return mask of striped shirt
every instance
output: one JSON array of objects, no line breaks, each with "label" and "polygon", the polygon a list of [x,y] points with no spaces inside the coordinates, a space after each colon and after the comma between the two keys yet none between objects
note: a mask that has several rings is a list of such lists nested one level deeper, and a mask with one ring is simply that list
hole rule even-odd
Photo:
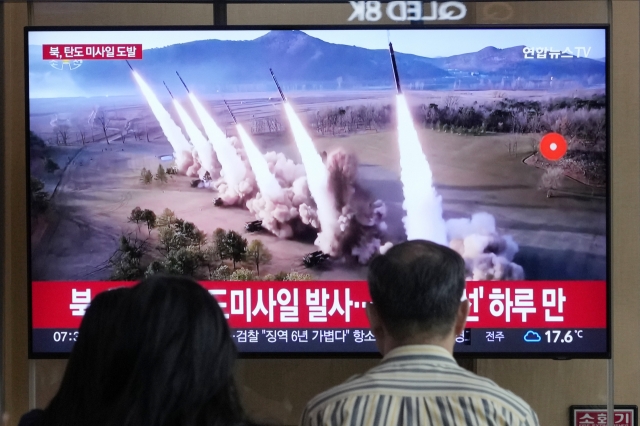
[{"label": "striped shirt", "polygon": [[378,365],[362,375],[357,376],[315,397],[307,404],[301,420],[301,426],[316,426],[441,425],[446,426],[469,425],[498,425],[539,426],[537,416],[528,404],[512,393],[501,388],[492,381],[474,374],[460,367],[450,353],[442,347],[429,345],[401,346],[388,353]]}]

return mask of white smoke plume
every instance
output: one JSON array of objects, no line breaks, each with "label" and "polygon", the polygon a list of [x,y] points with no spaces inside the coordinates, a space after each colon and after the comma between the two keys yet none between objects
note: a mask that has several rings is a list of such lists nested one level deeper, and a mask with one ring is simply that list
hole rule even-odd
[{"label": "white smoke plume", "polygon": [[[330,235],[331,239],[328,243],[333,249],[333,257],[353,257],[359,262],[364,264],[378,251],[386,230],[386,205],[380,200],[373,201],[368,193],[358,186],[357,181],[358,162],[355,156],[346,153],[342,150],[336,150],[328,155],[326,162],[323,166],[328,174],[326,194],[331,197],[331,204],[336,209],[334,213],[337,219],[335,232]],[[274,196],[268,196],[263,193],[259,178],[257,179],[260,192],[247,201],[247,207],[262,223],[264,227],[280,238],[291,238],[301,233],[307,233],[311,227],[321,231],[322,223],[318,217],[318,208],[308,185],[304,167],[285,157],[282,153],[269,152],[261,158],[268,167],[269,181],[275,186],[272,178],[276,179],[280,192],[273,192]]]},{"label": "white smoke plume", "polygon": [[380,246],[379,251],[380,254],[383,255],[392,247],[393,247],[393,243],[389,242],[386,243]]},{"label": "white smoke plume", "polygon": [[[341,150],[335,151],[328,155],[325,165],[311,138],[290,104],[285,102],[284,107],[298,149],[300,153],[306,176],[306,183],[312,200],[306,198],[302,180],[294,180],[292,184],[293,194],[296,203],[288,207],[288,211],[298,203],[298,211],[302,223],[319,230],[315,244],[321,251],[335,258],[346,256],[354,256],[360,263],[366,263],[372,255],[378,251],[382,243],[381,238],[386,230],[384,219],[386,215],[386,207],[381,200],[372,202],[369,195],[357,185],[357,174],[358,164],[357,159]],[[281,178],[291,180],[297,175],[293,168],[284,168],[292,171],[292,177],[281,174]]]},{"label": "white smoke plume", "polygon": [[272,174],[274,175],[283,188],[294,185],[295,181],[301,178],[305,178],[305,170],[303,164],[298,164],[288,158],[282,153],[277,153],[273,151],[265,153],[264,157]]},{"label": "white smoke plume", "polygon": [[[230,149],[225,153],[227,159],[232,158],[236,159],[240,167],[231,170],[231,173],[227,173],[223,165],[219,180],[214,185],[219,193],[218,195],[223,201],[225,205],[241,205],[256,195],[256,185],[255,178],[241,145],[236,137],[229,138],[225,138],[224,143]],[[222,164],[222,157],[217,156]]]},{"label": "white smoke plume", "polygon": [[277,203],[284,201],[284,193],[282,188],[274,175],[269,169],[268,163],[253,142],[250,137],[241,125],[237,124],[236,128],[240,137],[243,147],[251,168],[255,176],[256,182],[262,197]]},{"label": "white smoke plume", "polygon": [[[303,166],[295,163],[281,153],[269,152],[262,156],[254,145],[256,157],[250,162],[256,177],[256,181],[260,191],[254,198],[247,201],[247,208],[259,219],[263,221],[262,226],[280,238],[293,238],[297,232],[305,232],[309,229],[303,225],[313,225],[302,221],[299,210],[302,204],[306,205],[311,203],[311,196],[308,188]],[[244,132],[242,128],[238,126],[239,131]],[[247,155],[251,159],[248,148]],[[249,142],[248,135],[244,134]],[[258,166],[254,167],[255,162]]]},{"label": "white smoke plume", "polygon": [[221,197],[226,204],[232,205],[241,202],[254,188],[249,189],[248,185],[253,183],[245,181],[249,173],[247,166],[238,153],[235,143],[235,138],[228,138],[216,124],[213,119],[193,93],[189,93],[189,97],[202,124],[210,144],[212,145],[222,169],[220,173],[221,177],[224,182],[217,188],[222,192]]},{"label": "white smoke plume", "polygon": [[[191,177],[187,172],[193,165],[195,161],[192,152],[187,150],[183,150],[178,152],[174,152],[174,156],[177,169],[182,172]],[[199,170],[199,164],[198,167]]]},{"label": "white smoke plume", "polygon": [[302,203],[299,208],[299,212],[301,219],[303,223],[312,227],[316,229],[320,229],[320,224],[317,213],[316,209],[312,205],[307,203]]},{"label": "white smoke plume", "polygon": [[[307,181],[306,176],[303,176],[296,178],[292,183],[290,188],[293,194],[292,203],[296,206],[300,206],[302,209],[302,205],[310,203],[311,196]],[[317,229],[319,228],[319,223],[313,227]],[[315,217],[317,221],[317,214]]]},{"label": "white smoke plume", "polygon": [[371,258],[374,255],[382,249],[388,243],[383,243],[383,236],[385,235],[387,228],[385,220],[386,214],[386,205],[380,200],[364,204],[352,203],[346,211],[341,216],[341,223],[347,224],[352,234],[358,236],[355,244],[345,238],[345,249],[350,249],[351,255],[355,256],[359,263],[366,264]]},{"label": "white smoke plume", "polygon": [[338,220],[338,229],[333,235],[331,246],[336,248],[335,257],[346,256],[354,256],[360,264],[366,264],[373,255],[378,252],[387,229],[386,221],[386,205],[380,200],[373,200],[370,194],[360,187],[357,182],[358,162],[355,155],[347,153],[341,148],[330,153],[327,157],[326,164],[329,175],[328,193],[333,197],[333,204],[339,213]]},{"label": "white smoke plume", "polygon": [[403,186],[404,200],[403,207],[406,212],[405,218],[403,219],[408,240],[420,239],[427,240],[443,245],[447,244],[446,226],[443,217],[442,202],[433,185],[433,178],[430,166],[423,151],[404,95],[400,94],[397,97],[397,119],[399,148],[400,154],[401,178]]},{"label": "white smoke plume", "polygon": [[336,241],[336,235],[339,231],[338,222],[339,212],[335,205],[334,198],[328,189],[329,175],[320,155],[317,151],[313,142],[300,120],[289,103],[285,101],[284,108],[306,172],[308,186],[316,206],[316,212],[320,228],[315,244],[325,253],[331,256],[338,256],[340,252],[340,247],[335,245]]},{"label": "white smoke plume", "polygon": [[447,231],[450,241],[449,246],[460,254],[465,260],[467,267],[467,279],[475,281],[480,280],[524,280],[524,272],[521,266],[513,262],[513,258],[520,248],[510,235],[500,235],[497,230],[495,219],[491,214],[483,212],[472,215],[471,219],[465,218],[451,219],[446,222]]},{"label": "white smoke plume", "polygon": [[185,173],[193,164],[193,160],[188,158],[191,153],[191,146],[183,134],[179,126],[173,120],[167,111],[155,95],[151,89],[136,71],[132,71],[135,80],[140,88],[163,132],[172,146],[176,160],[176,165],[181,172]]},{"label": "white smoke plume", "polygon": [[[471,219],[463,218],[450,220],[445,223],[443,216],[442,199],[434,187],[432,172],[422,148],[404,95],[397,95],[398,133],[400,153],[401,179],[403,185],[404,199],[403,207],[406,212],[404,223],[408,240],[422,239],[449,246],[458,252],[465,259],[468,280],[524,280],[524,269],[511,261],[519,248],[510,235],[500,235],[497,231],[494,217],[488,213],[478,213],[473,215]],[[390,247],[382,246],[380,252],[386,252]]]},{"label": "white smoke plume", "polygon": [[219,172],[217,165],[216,157],[211,144],[206,139],[188,114],[178,101],[174,99],[173,103],[183,124],[191,143],[192,143],[198,156],[199,163],[201,164],[202,168],[200,172],[200,176],[201,178],[206,170],[212,176],[216,176]]},{"label": "white smoke plume", "polygon": [[255,197],[247,201],[247,208],[254,214],[257,219],[262,220],[262,226],[280,238],[292,238],[294,235],[294,231],[290,222],[298,216],[298,210],[291,205],[291,203],[285,202],[284,197],[280,198],[277,202],[259,193]]},{"label": "white smoke plume", "polygon": [[[197,151],[195,149],[188,155],[191,157],[191,161],[188,167],[184,171],[187,176],[192,177],[199,177],[200,171],[202,167],[199,158]],[[184,170],[180,168],[180,163],[177,159],[176,163],[179,170]],[[184,156],[187,158],[189,157]]]}]

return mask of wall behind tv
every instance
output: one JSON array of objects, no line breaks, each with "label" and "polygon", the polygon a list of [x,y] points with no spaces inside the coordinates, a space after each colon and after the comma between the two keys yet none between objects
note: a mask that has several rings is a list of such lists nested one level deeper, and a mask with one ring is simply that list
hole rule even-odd
[{"label": "wall behind tv", "polygon": [[[202,25],[213,23],[213,6],[197,4],[95,4],[75,3],[33,3],[30,11],[26,3],[4,3],[3,33],[4,37],[4,117],[3,149],[4,159],[4,234],[3,249],[4,271],[4,301],[2,306],[4,341],[2,352],[4,379],[4,409],[11,415],[9,425],[16,425],[19,415],[31,407],[44,407],[58,388],[66,361],[27,361],[26,231],[24,197],[24,92],[22,30],[25,25]],[[613,73],[612,78],[613,232],[614,370],[616,404],[637,404],[640,399],[640,312],[636,304],[640,297],[640,143],[640,91],[638,84],[640,77],[640,10],[637,1],[612,0]],[[494,380],[528,400],[540,416],[541,424],[553,426],[567,425],[568,406],[572,404],[605,404],[607,399],[607,360],[552,361],[548,360],[477,360],[476,371]],[[374,365],[374,360],[242,360],[238,369],[239,385],[250,410],[261,417],[272,419],[281,424],[296,424],[305,402],[316,393]],[[346,5],[237,5],[229,7],[228,20],[230,24],[321,23],[345,24],[350,8]],[[608,19],[606,1],[529,1],[525,3],[497,2],[511,8],[512,16],[502,24],[584,23],[606,23]],[[478,24],[497,20],[484,3],[471,7],[471,16]]]}]

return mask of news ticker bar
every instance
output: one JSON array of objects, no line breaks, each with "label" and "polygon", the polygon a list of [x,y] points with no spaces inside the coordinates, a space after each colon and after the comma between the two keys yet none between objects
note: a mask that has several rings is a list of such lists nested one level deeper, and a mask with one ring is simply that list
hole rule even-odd
[{"label": "news ticker bar", "polygon": [[[201,285],[217,300],[232,328],[236,329],[259,328],[308,328],[312,329],[369,328],[366,307],[371,301],[366,281],[269,281],[265,282],[201,281]],[[464,294],[470,302],[470,310],[467,322],[469,328],[607,328],[607,293],[605,281],[469,281]],[[90,281],[68,281],[60,282],[32,282],[32,328],[78,328],[85,311],[93,298],[102,291],[125,286],[134,286],[136,282]]]},{"label": "news ticker bar", "polygon": [[[599,354],[606,352],[607,329],[467,329],[456,341],[454,353],[499,353],[503,354],[538,353],[566,353]],[[240,353],[378,353],[374,338],[369,329],[313,329],[309,328],[299,329],[274,329],[253,328],[232,330],[232,337]],[[33,329],[32,334],[32,345],[33,353],[70,353],[78,336],[77,329]]]}]

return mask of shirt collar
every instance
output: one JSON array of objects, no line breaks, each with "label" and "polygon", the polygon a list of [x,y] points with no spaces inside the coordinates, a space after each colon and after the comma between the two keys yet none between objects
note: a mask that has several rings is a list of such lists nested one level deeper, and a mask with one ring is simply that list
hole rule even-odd
[{"label": "shirt collar", "polygon": [[386,363],[402,361],[421,360],[439,361],[457,364],[453,356],[443,347],[435,345],[425,345],[407,345],[398,347],[387,353],[382,360],[381,363]]}]

